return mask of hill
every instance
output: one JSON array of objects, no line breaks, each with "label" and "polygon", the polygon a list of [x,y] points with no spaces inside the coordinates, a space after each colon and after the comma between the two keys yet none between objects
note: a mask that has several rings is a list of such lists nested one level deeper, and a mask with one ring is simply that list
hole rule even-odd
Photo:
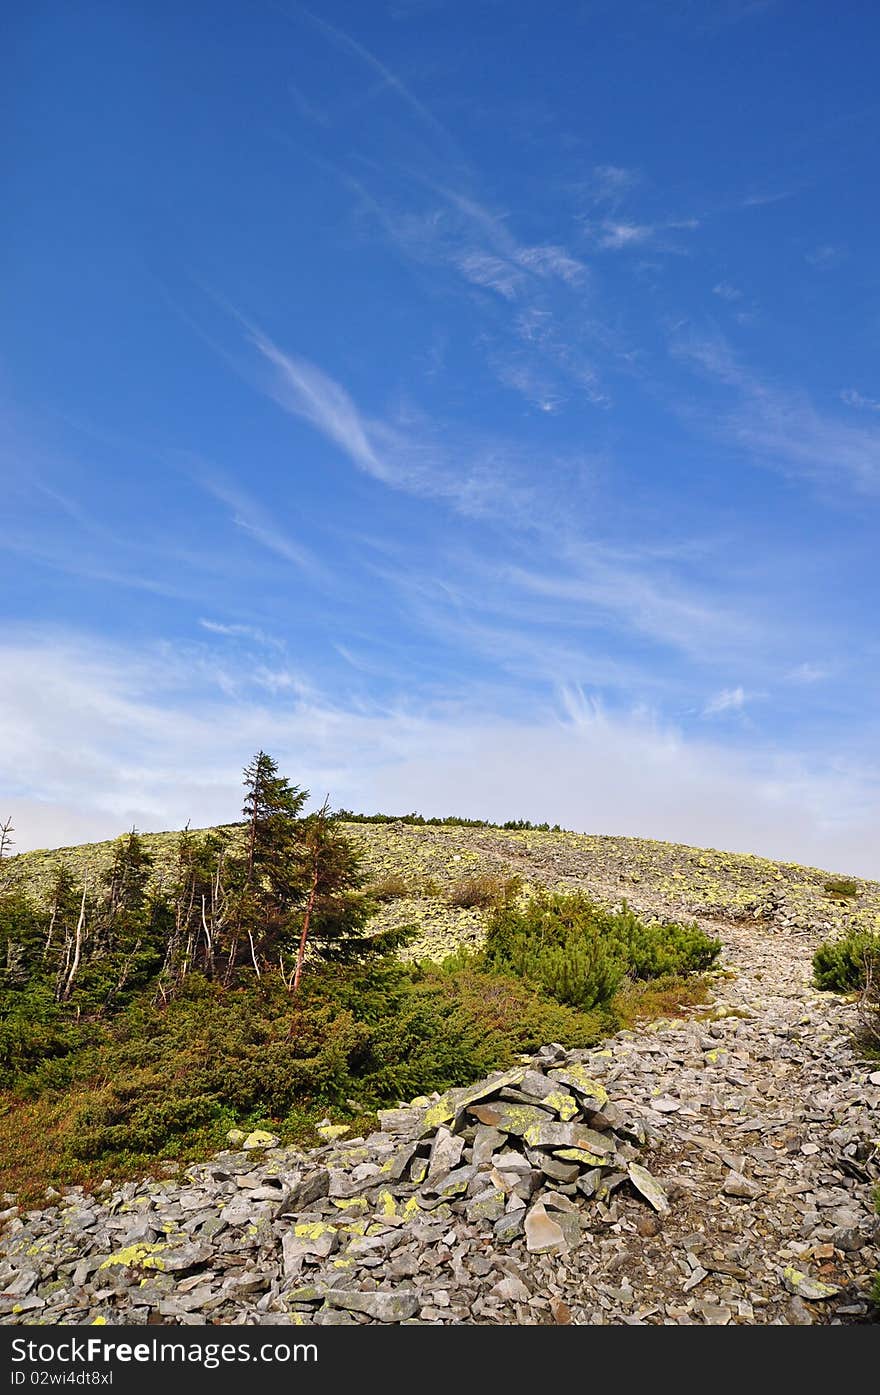
[{"label": "hill", "polygon": [[[346,824],[381,897],[384,923],[416,919],[423,947],[438,955],[458,939],[482,936],[486,922],[473,901],[480,887],[515,876],[534,886],[581,888],[610,904],[625,896],[644,913],[697,917],[723,941],[723,965],[690,1000],[678,980],[670,1017],[614,1023],[534,1015],[535,1003],[483,978],[437,972],[411,981],[399,1015],[380,1017],[387,1101],[413,1103],[358,1117],[354,1101],[326,1094],[331,1052],[364,1050],[362,1039],[336,1035],[356,1001],[318,997],[295,1018],[283,992],[264,1000],[252,990],[221,1018],[216,999],[199,997],[156,1014],[136,1005],[95,1055],[35,1102],[9,1094],[0,1111],[0,1158],[32,1208],[0,1216],[0,1323],[336,1324],[358,1322],[638,1325],[840,1325],[875,1321],[880,1232],[872,1198],[880,1176],[880,1072],[854,1038],[856,1007],[851,999],[815,991],[810,956],[829,931],[877,924],[878,885],[763,859],[638,840],[519,830],[400,824]],[[315,1012],[314,1072],[298,1081],[335,1120],[298,1132],[296,1109],[247,1108],[245,1066],[271,1091],[292,1044],[295,1070],[303,1072],[310,1011]],[[60,852],[24,854],[7,868],[39,895]],[[220,1097],[236,1092],[235,1109],[205,1116],[201,1132],[191,1130],[219,1053]],[[63,850],[74,875],[94,875],[109,861],[111,844]],[[170,875],[175,835],[146,837],[158,880]],[[501,1023],[508,1056],[479,1056]],[[451,1031],[452,1055],[419,1054],[427,1026],[432,1053]],[[360,985],[360,1001],[371,1021],[381,999]],[[342,1093],[366,1090],[374,1077],[348,1077]],[[426,1092],[437,1070],[458,1089]],[[487,1066],[508,1068],[474,1085]]]},{"label": "hill", "polygon": [[[461,943],[471,943],[481,937],[485,921],[479,906],[479,888],[464,885],[474,879],[519,877],[527,888],[582,889],[609,906],[625,899],[640,914],[667,918],[692,917],[708,921],[752,922],[832,934],[853,929],[880,929],[880,882],[844,877],[819,869],[742,854],[636,838],[538,830],[415,824],[397,820],[386,822],[345,822],[340,825],[359,851],[368,880],[382,891],[382,905],[373,925],[377,929],[415,923],[419,931],[406,956],[441,958]],[[53,869],[63,860],[77,881],[94,880],[111,861],[113,845],[110,841],[14,855],[4,865],[5,876],[36,897],[44,899]],[[161,886],[170,879],[178,837],[176,831],[142,834],[143,844],[154,860],[154,879]],[[223,826],[219,831],[234,835],[238,826]],[[455,904],[476,898],[476,905]]]}]

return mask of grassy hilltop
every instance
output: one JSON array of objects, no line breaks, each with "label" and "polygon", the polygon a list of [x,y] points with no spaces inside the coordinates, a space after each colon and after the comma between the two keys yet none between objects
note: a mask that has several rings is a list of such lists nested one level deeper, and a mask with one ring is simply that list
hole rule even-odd
[{"label": "grassy hilltop", "polygon": [[[410,957],[442,958],[462,942],[469,944],[480,937],[485,926],[477,889],[465,885],[473,879],[519,877],[527,888],[582,889],[608,905],[624,899],[642,914],[772,922],[830,932],[880,929],[880,883],[762,857],[637,838],[526,829],[391,822],[343,822],[340,827],[356,847],[369,882],[380,890],[382,902],[374,928],[416,923],[420,933],[405,953]],[[64,860],[77,882],[95,879],[111,860],[113,843],[109,841],[20,854],[8,860],[7,871],[36,898],[44,897],[53,869]],[[154,879],[160,885],[170,879],[176,855],[177,832],[143,833],[142,842],[154,861]],[[216,830],[235,837],[241,827],[233,824]],[[457,904],[473,898],[475,905]]]}]

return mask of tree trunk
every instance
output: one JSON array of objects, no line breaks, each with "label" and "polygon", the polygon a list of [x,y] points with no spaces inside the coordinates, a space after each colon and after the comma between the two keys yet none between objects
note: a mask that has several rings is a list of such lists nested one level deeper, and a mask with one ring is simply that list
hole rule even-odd
[{"label": "tree trunk", "polygon": [[75,944],[73,960],[61,997],[61,1001],[68,1001],[73,990],[80,963],[85,923],[86,891],[86,885],[84,882],[80,911],[75,934]]},{"label": "tree trunk", "polygon": [[310,892],[304,916],[293,983],[293,993],[298,990],[301,976],[311,917],[316,897],[319,871],[319,855],[316,848]]}]

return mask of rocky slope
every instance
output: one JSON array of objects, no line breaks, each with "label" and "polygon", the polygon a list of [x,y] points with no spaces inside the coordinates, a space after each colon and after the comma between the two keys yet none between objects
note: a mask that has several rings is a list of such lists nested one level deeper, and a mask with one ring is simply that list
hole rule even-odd
[{"label": "rocky slope", "polygon": [[[338,1138],[310,1154],[240,1146],[186,1172],[86,1198],[76,1190],[23,1217],[8,1209],[0,1245],[0,1307],[3,1323],[66,1322],[270,1323],[425,1322],[435,1323],[750,1324],[852,1323],[872,1320],[867,1288],[880,1260],[880,1226],[870,1195],[880,1176],[880,1072],[853,1047],[854,1006],[810,988],[810,955],[821,931],[754,916],[744,901],[744,921],[712,924],[724,940],[727,974],[717,980],[717,1004],[687,1020],[620,1034],[595,1051],[568,1054],[551,1047],[519,1072],[464,1095],[384,1115],[382,1130],[365,1139]],[[566,850],[555,870],[567,878]]]},{"label": "rocky slope", "polygon": [[[611,905],[625,898],[640,914],[690,917],[814,931],[829,935],[854,924],[880,930],[880,882],[854,878],[855,895],[840,897],[825,890],[831,875],[826,871],[757,857],[635,838],[447,826],[349,823],[343,827],[361,852],[368,879],[378,883],[391,876],[403,879],[407,893],[383,904],[375,923],[379,929],[387,925],[417,924],[420,932],[409,954],[439,958],[460,943],[479,939],[483,925],[482,913],[449,903],[457,883],[475,874],[518,876],[529,887],[582,888]],[[77,878],[94,879],[111,860],[111,843],[21,854],[4,862],[5,874],[38,895],[44,894],[53,868],[63,859]],[[143,843],[154,858],[156,879],[160,884],[170,876],[175,858],[176,833],[143,834]]]}]

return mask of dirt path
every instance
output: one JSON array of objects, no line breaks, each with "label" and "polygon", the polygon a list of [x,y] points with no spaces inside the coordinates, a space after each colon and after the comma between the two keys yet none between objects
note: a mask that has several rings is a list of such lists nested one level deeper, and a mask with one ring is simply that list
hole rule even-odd
[{"label": "dirt path", "polygon": [[[863,1321],[877,1315],[865,1297],[880,1264],[880,1223],[871,1196],[880,1177],[880,1063],[862,1063],[851,1041],[855,1007],[810,987],[810,958],[818,935],[706,924],[724,942],[724,966],[733,972],[717,985],[718,1012],[736,1014],[617,1036],[588,1063],[626,1110],[628,1100],[648,1114],[658,1141],[649,1166],[670,1187],[671,1213],[660,1223],[623,1195],[566,1266],[534,1260],[530,1282],[549,1296],[555,1292],[570,1305],[574,1320],[598,1323],[703,1323],[796,1324]],[[815,1282],[835,1291],[819,1298]]]}]

